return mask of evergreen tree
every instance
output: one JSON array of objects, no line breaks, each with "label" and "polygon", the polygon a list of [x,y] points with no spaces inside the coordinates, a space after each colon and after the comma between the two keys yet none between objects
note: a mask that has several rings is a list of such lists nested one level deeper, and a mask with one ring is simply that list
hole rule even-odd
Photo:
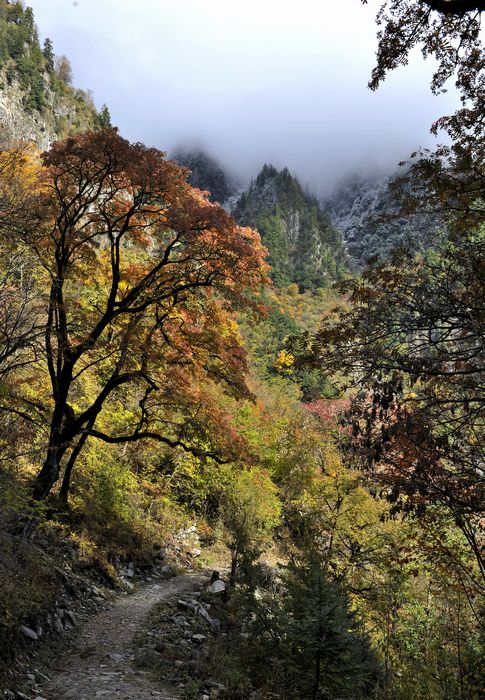
[{"label": "evergreen tree", "polygon": [[252,670],[252,681],[256,688],[271,688],[272,696],[288,700],[317,700],[323,698],[335,698],[353,700],[366,700],[377,697],[382,674],[380,665],[372,650],[370,641],[351,610],[346,593],[338,582],[329,580],[325,571],[325,564],[316,553],[307,552],[298,560],[291,561],[284,569],[280,582],[268,596],[260,595],[252,599],[241,597],[238,602],[246,619],[251,619],[246,662]]},{"label": "evergreen tree", "polygon": [[106,104],[103,105],[98,115],[99,124],[101,129],[105,129],[112,128],[111,117],[109,110]]},{"label": "evergreen tree", "polygon": [[289,564],[284,575],[285,593],[282,610],[285,627],[282,634],[288,686],[294,686],[294,697],[311,698],[335,697],[356,699],[374,697],[379,675],[378,664],[371,650],[370,643],[350,609],[346,594],[337,583],[328,580],[324,571],[323,564],[316,556],[308,555],[304,561]]},{"label": "evergreen tree", "polygon": [[52,41],[47,37],[44,42],[43,49],[43,54],[47,71],[51,74],[54,70],[54,58],[55,58],[54,54]]}]

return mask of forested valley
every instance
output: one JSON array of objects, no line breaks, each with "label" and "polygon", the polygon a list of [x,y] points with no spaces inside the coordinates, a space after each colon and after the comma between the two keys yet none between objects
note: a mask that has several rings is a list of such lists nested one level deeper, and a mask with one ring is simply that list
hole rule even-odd
[{"label": "forested valley", "polygon": [[[3,0],[0,4],[0,90],[21,102],[23,132],[3,123],[0,158],[0,690],[9,700],[78,698],[297,699],[476,700],[484,696],[484,548],[485,60],[479,25],[485,7],[480,0],[388,0],[379,14],[378,52],[370,86],[374,91],[417,45],[436,60],[431,90],[438,93],[449,79],[456,81],[462,107],[431,127],[447,136],[437,149],[418,151],[380,191],[375,211],[359,211],[360,223],[347,231],[332,219],[358,209],[354,182],[331,201],[310,194],[289,171],[266,164],[243,191],[205,154],[175,153],[172,159],[149,145],[129,142],[112,123],[107,106],[98,113],[89,94],[72,88],[68,58],[55,57],[50,39],[40,46],[31,9]],[[111,662],[139,665],[154,682],[152,695],[118,690],[54,691],[55,663],[75,641],[83,624],[122,600],[143,596],[155,583],[162,600],[136,634],[134,658],[111,653]],[[29,132],[37,123],[56,134],[47,148]],[[186,576],[207,578],[191,599]],[[95,653],[85,646],[77,663]]]}]

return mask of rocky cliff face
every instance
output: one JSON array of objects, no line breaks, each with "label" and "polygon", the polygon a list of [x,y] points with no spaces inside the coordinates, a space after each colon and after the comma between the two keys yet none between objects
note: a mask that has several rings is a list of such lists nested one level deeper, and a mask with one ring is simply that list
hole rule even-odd
[{"label": "rocky cliff face", "polygon": [[50,90],[46,90],[46,105],[42,112],[35,110],[29,112],[25,110],[24,104],[25,92],[16,80],[10,84],[0,79],[0,138],[3,143],[9,143],[26,140],[35,142],[41,150],[47,149],[54,141],[80,131],[100,128],[95,108],[82,98],[82,90],[77,97],[69,92],[62,94],[57,94]]},{"label": "rocky cliff face", "polygon": [[354,266],[360,268],[373,258],[385,259],[394,248],[404,246],[413,250],[436,244],[441,234],[441,227],[438,218],[430,212],[422,210],[411,217],[399,216],[399,208],[389,189],[391,175],[368,177],[354,175],[340,182],[335,188],[332,194],[324,200],[323,205],[336,227],[341,231],[347,252]]},{"label": "rocky cliff face", "polygon": [[32,10],[19,1],[0,0],[0,139],[5,145],[20,140],[32,140],[42,149],[48,148],[53,141],[79,131],[100,128],[103,124],[102,116],[98,114],[89,93],[70,86],[70,65],[67,57],[55,57],[51,41],[47,40],[41,49]]},{"label": "rocky cliff face", "polygon": [[262,237],[263,242],[268,249],[273,278],[277,286],[285,286],[294,282],[303,290],[311,290],[327,286],[345,272],[347,264],[340,233],[336,230],[316,198],[305,192],[298,181],[286,168],[280,172],[270,165],[265,165],[259,174],[246,191],[241,194],[233,210],[233,215],[240,224],[251,226],[258,229]]},{"label": "rocky cliff face", "polygon": [[209,191],[211,201],[217,202],[223,206],[227,206],[229,202],[234,196],[238,189],[237,185],[233,180],[212,157],[200,150],[193,151],[181,149],[171,155],[171,158],[181,165],[190,169],[191,173],[187,181],[192,185],[200,189]]}]

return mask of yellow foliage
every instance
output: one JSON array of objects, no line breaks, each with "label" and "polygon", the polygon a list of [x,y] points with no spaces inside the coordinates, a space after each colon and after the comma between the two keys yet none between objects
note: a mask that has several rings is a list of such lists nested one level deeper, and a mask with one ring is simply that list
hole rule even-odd
[{"label": "yellow foliage", "polygon": [[278,351],[277,357],[273,366],[276,371],[281,373],[292,374],[292,369],[295,363],[295,358],[293,354],[285,350]]}]

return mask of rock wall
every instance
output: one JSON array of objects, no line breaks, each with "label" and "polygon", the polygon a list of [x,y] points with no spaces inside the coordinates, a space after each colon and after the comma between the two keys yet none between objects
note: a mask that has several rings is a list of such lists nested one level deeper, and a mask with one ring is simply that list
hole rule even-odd
[{"label": "rock wall", "polygon": [[97,113],[93,105],[89,103],[87,93],[66,86],[65,94],[56,94],[53,90],[47,89],[47,104],[45,110],[41,113],[36,110],[29,112],[24,108],[24,98],[25,94],[16,80],[9,84],[4,77],[0,77],[0,139],[5,144],[21,141],[33,141],[42,150],[48,149],[54,141],[80,131],[99,128]]}]

